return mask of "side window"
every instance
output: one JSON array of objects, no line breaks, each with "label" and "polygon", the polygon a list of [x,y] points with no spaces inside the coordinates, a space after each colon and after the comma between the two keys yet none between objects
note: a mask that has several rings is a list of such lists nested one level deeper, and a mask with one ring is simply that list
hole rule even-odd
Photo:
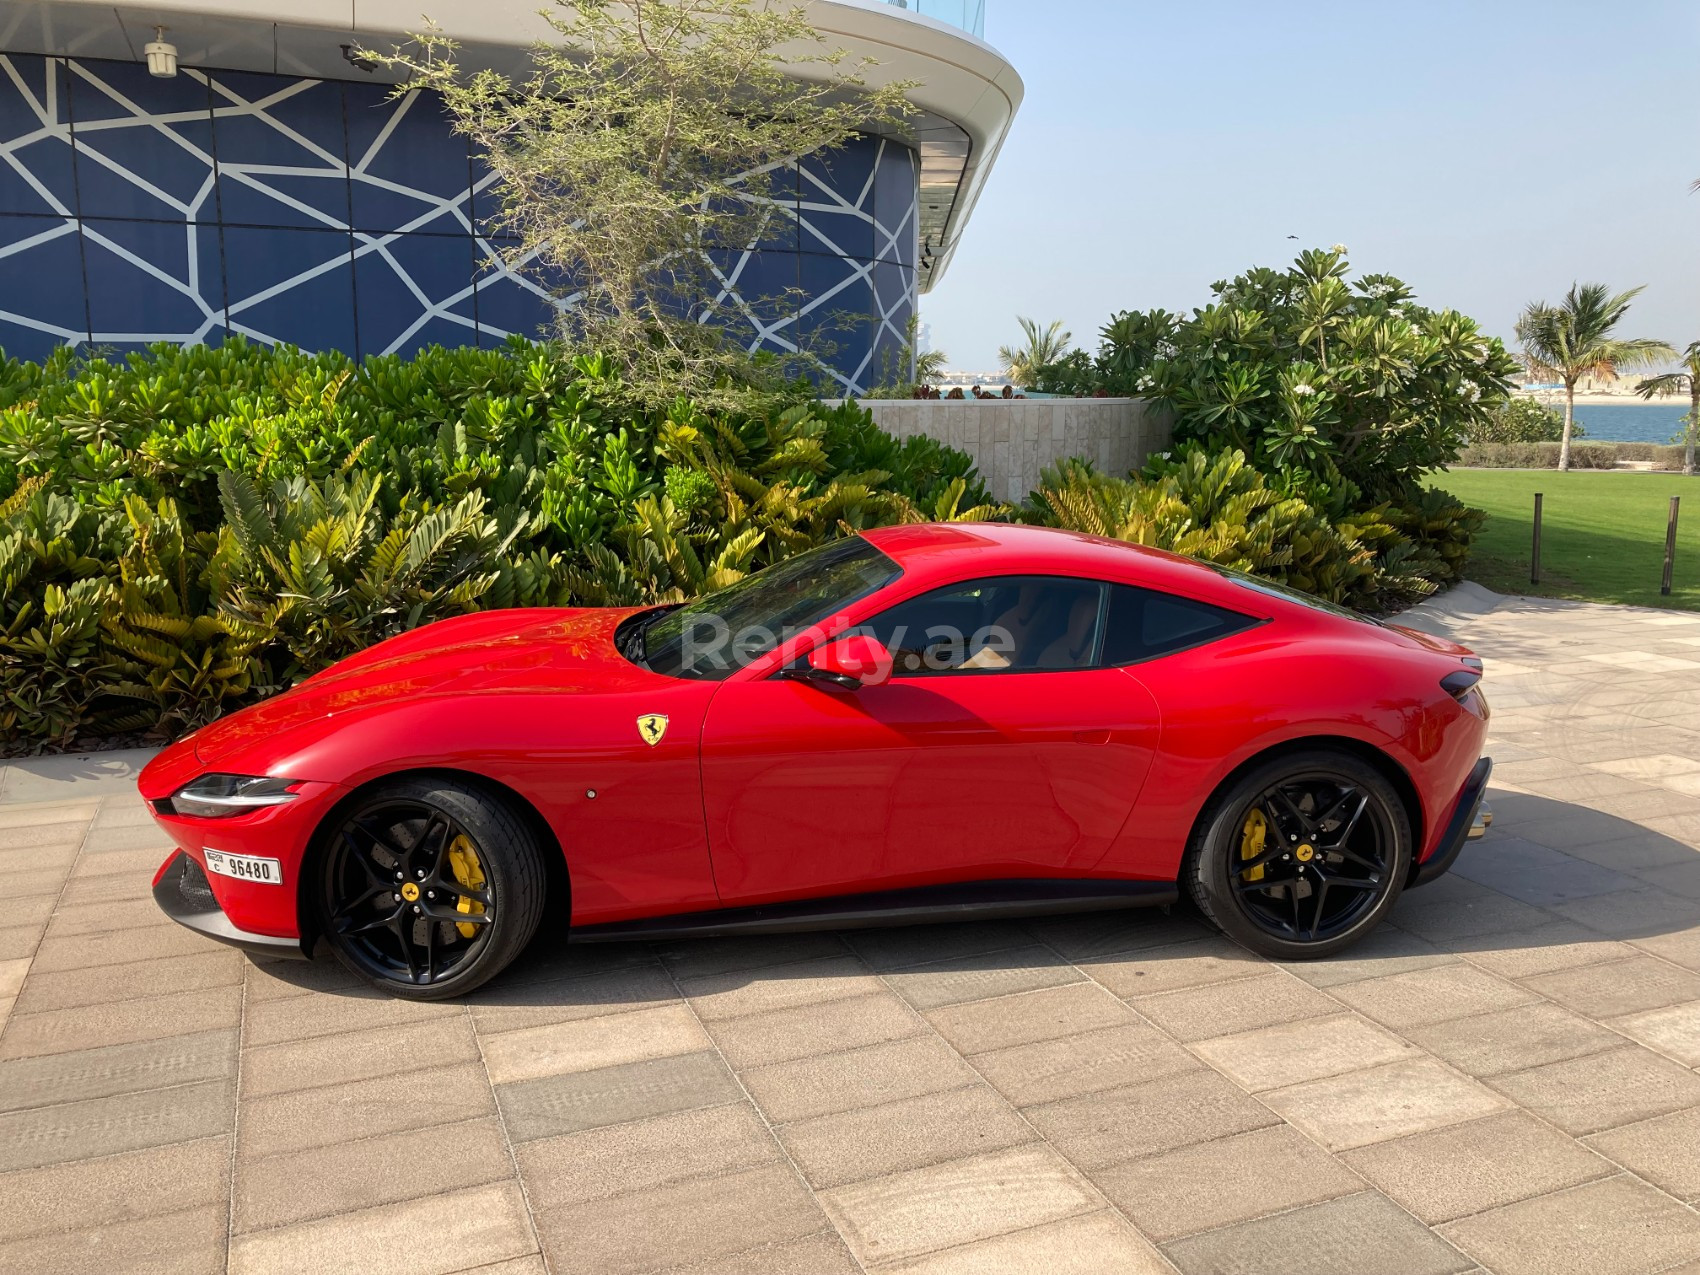
[{"label": "side window", "polygon": [[1102,662],[1108,666],[1125,665],[1205,643],[1247,629],[1258,622],[1253,618],[1193,600],[1130,586],[1112,584],[1105,630]]},{"label": "side window", "polygon": [[901,603],[859,627],[892,650],[896,677],[962,672],[1041,671],[1087,668],[1095,663],[1103,585],[1092,581],[1051,577],[999,577],[949,586]]}]

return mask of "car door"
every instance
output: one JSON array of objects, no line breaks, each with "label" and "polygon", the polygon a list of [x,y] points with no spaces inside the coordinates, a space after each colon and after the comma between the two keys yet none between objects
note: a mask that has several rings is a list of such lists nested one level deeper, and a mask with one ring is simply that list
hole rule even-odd
[{"label": "car door", "polygon": [[[1097,667],[1106,589],[1096,581],[1006,577],[948,586],[896,606],[856,627],[881,639],[897,656],[894,678],[883,686],[843,690],[781,676],[723,684],[708,708],[702,746],[705,811],[718,893],[729,904],[970,880],[1075,875],[1099,862],[1127,819],[1156,747],[1159,724],[1154,700],[1120,669]],[[998,621],[1012,615],[1002,662],[975,654],[999,644]],[[1025,588],[1032,602],[1024,619],[1013,614]]]}]

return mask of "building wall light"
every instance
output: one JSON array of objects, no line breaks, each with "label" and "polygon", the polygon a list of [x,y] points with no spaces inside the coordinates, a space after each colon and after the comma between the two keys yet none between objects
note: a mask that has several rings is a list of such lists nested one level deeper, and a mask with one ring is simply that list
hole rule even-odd
[{"label": "building wall light", "polygon": [[149,73],[157,78],[174,78],[177,73],[177,50],[176,46],[164,40],[165,26],[155,26],[156,39],[144,46]]}]

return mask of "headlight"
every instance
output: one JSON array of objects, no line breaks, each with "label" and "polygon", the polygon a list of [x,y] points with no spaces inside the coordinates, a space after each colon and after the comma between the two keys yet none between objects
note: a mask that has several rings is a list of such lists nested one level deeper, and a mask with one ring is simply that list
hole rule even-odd
[{"label": "headlight", "polygon": [[172,796],[171,803],[175,813],[208,818],[228,817],[263,807],[279,805],[295,799],[298,794],[290,790],[299,780],[212,774],[193,780]]}]

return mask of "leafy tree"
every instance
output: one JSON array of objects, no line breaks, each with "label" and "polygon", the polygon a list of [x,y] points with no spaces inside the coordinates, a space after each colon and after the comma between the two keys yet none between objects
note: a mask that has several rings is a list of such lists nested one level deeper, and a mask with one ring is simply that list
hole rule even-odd
[{"label": "leafy tree", "polygon": [[1683,474],[1693,476],[1696,471],[1696,443],[1700,430],[1700,341],[1690,344],[1681,356],[1682,370],[1659,375],[1640,381],[1635,391],[1644,398],[1650,399],[1655,396],[1668,396],[1687,391],[1691,406],[1683,429],[1684,452]]},{"label": "leafy tree", "polygon": [[[1350,283],[1344,248],[1306,251],[1285,272],[1261,267],[1214,286],[1215,301],[1184,319],[1158,312],[1121,316],[1104,332],[1111,347],[1099,365],[1117,360],[1118,376],[1135,378],[1133,388],[1171,407],[1177,443],[1198,441],[1213,451],[1240,450],[1256,468],[1351,508],[1414,497],[1422,475],[1451,462],[1464,442],[1507,397],[1516,364],[1499,342],[1457,311],[1425,309],[1405,283],[1389,275],[1366,275]],[[1115,341],[1129,340],[1125,360]]]},{"label": "leafy tree", "polygon": [[1041,330],[1036,321],[1024,317],[1017,317],[1023,333],[1023,343],[1015,346],[1001,346],[998,352],[1000,367],[1013,383],[1025,387],[1031,385],[1036,372],[1045,365],[1055,363],[1063,357],[1072,339],[1072,333],[1065,330],[1062,321],[1054,321]]},{"label": "leafy tree", "polygon": [[1556,377],[1564,384],[1566,399],[1558,469],[1569,470],[1576,384],[1583,376],[1614,377],[1622,370],[1651,366],[1676,355],[1667,343],[1647,338],[1619,338],[1613,332],[1642,287],[1613,295],[1603,283],[1573,284],[1561,304],[1529,303],[1518,321],[1516,331],[1533,374]]},{"label": "leafy tree", "polygon": [[[498,177],[501,202],[487,229],[511,239],[507,264],[544,282],[565,305],[559,322],[569,343],[608,354],[632,389],[657,405],[680,393],[724,401],[752,377],[751,361],[712,324],[728,259],[769,239],[793,191],[795,157],[834,150],[866,130],[900,131],[914,109],[905,98],[911,83],[870,84],[873,62],[827,46],[801,7],[732,0],[556,0],[543,13],[555,37],[532,47],[530,73],[516,78],[490,68],[468,72],[457,63],[458,44],[433,28],[383,62],[408,76],[402,87],[440,92],[457,130],[472,140]],[[771,305],[782,298],[745,298],[752,305]]]}]

